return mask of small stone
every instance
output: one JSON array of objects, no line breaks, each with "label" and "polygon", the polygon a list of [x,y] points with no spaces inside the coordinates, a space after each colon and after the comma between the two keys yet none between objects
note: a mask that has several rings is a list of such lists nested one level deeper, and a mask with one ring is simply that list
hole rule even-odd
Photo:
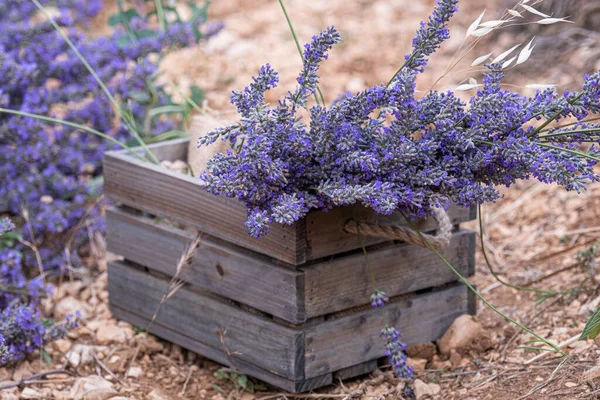
[{"label": "small stone", "polygon": [[462,315],[456,319],[444,335],[438,342],[438,346],[441,354],[447,355],[451,353],[452,350],[460,351],[468,348],[476,342],[482,331],[482,327],[472,315]]},{"label": "small stone", "polygon": [[32,375],[33,374],[33,370],[30,363],[27,361],[23,361],[25,362],[20,363],[13,373],[12,378],[13,381],[19,381]]},{"label": "small stone", "polygon": [[21,399],[40,399],[42,398],[42,394],[31,388],[27,387],[26,386],[21,393]]},{"label": "small stone", "polygon": [[53,202],[53,198],[51,196],[47,195],[44,195],[40,197],[40,202],[44,204],[51,204]]},{"label": "small stone", "polygon": [[138,378],[142,375],[143,371],[141,367],[134,366],[134,367],[129,368],[125,376],[127,377]]},{"label": "small stone", "polygon": [[449,360],[453,368],[455,369],[461,366],[462,357],[453,349],[451,352]]},{"label": "small stone", "polygon": [[99,344],[119,343],[121,344],[126,343],[128,338],[126,333],[124,329],[119,327],[115,325],[106,325],[99,327],[96,333],[96,339]]},{"label": "small stone", "polygon": [[417,400],[425,399],[425,398],[433,396],[433,392],[429,385],[421,380],[417,379],[418,380],[415,380],[413,385],[414,389],[414,393]]},{"label": "small stone", "polygon": [[60,400],[69,400],[70,398],[70,393],[66,391],[54,390],[53,389],[52,394],[53,399]]},{"label": "small stone", "polygon": [[436,355],[431,362],[431,367],[434,369],[439,370],[443,370],[447,371],[451,369],[452,368],[452,364],[449,360],[443,361],[440,360],[439,356]]},{"label": "small stone", "polygon": [[106,400],[115,397],[118,393],[113,389],[113,385],[109,382],[101,377],[96,375],[92,375],[84,378],[78,378],[73,385],[70,392],[70,395],[73,400]]},{"label": "small stone", "polygon": [[54,350],[59,352],[63,354],[67,353],[71,348],[72,346],[72,342],[68,339],[60,339],[52,342],[52,347]]},{"label": "small stone", "polygon": [[90,363],[94,360],[94,355],[97,355],[108,349],[106,346],[96,346],[80,344],[76,344],[67,354],[66,357],[67,361],[73,366],[86,365]]},{"label": "small stone", "polygon": [[430,388],[434,396],[439,394],[441,391],[441,386],[438,384],[433,383],[429,383],[428,385]]},{"label": "small stone", "polygon": [[419,371],[423,371],[425,369],[428,362],[426,359],[414,358],[407,358],[407,365],[412,367],[414,371],[419,372]]},{"label": "small stone", "polygon": [[[3,389],[0,393],[0,400],[19,400],[19,391],[18,387],[11,387],[13,388]],[[8,383],[0,381],[0,384]]]},{"label": "small stone", "polygon": [[147,400],[170,400],[168,396],[167,396],[159,390],[157,389],[153,389],[147,396]]},{"label": "small stone", "polygon": [[188,166],[189,165],[185,162],[181,160],[177,160],[173,162],[171,166],[171,169],[177,171],[184,172],[187,170]]},{"label": "small stone", "polygon": [[61,321],[65,319],[68,315],[75,316],[77,311],[80,313],[80,318],[85,319],[88,314],[88,308],[87,304],[81,302],[71,296],[67,296],[62,299],[55,305],[54,310],[54,316],[57,321]]},{"label": "small stone", "polygon": [[600,366],[596,366],[589,369],[583,373],[582,378],[585,381],[587,381],[595,379],[599,377],[600,377]]},{"label": "small stone", "polygon": [[567,388],[572,388],[577,386],[578,384],[574,382],[566,382],[565,385]]},{"label": "small stone", "polygon": [[12,374],[9,370],[8,368],[0,368],[0,382],[7,381],[11,380],[12,376]]},{"label": "small stone", "polygon": [[432,342],[423,343],[414,345],[408,347],[407,351],[407,355],[412,358],[416,358],[425,359],[428,361],[432,360],[437,351],[436,345]]}]

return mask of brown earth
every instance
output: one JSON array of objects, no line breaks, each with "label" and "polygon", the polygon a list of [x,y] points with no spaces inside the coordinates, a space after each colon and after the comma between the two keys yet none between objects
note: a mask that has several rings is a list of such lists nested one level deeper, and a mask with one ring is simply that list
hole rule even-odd
[{"label": "brown earth", "polygon": [[[289,395],[270,388],[255,394],[245,392],[228,380],[214,376],[222,367],[190,352],[142,333],[127,323],[114,321],[107,307],[105,260],[102,239],[96,240],[90,268],[79,272],[76,280],[59,285],[54,298],[44,304],[46,314],[64,314],[78,308],[85,314],[80,327],[65,339],[49,345],[50,364],[36,356],[17,367],[0,369],[0,381],[14,382],[45,371],[58,370],[56,374],[43,374],[21,386],[0,391],[0,399],[33,398],[70,399],[87,392],[86,399],[289,399],[293,398],[382,399],[406,399],[405,382],[394,379],[387,369],[305,395]],[[600,302],[594,261],[582,267],[575,255],[595,243],[600,232],[600,185],[592,185],[585,194],[567,193],[557,187],[526,181],[504,191],[506,197],[481,211],[486,235],[485,244],[491,264],[504,280],[520,285],[557,291],[580,290],[551,297],[536,304],[537,293],[514,290],[498,283],[490,273],[478,248],[476,276],[472,279],[486,299],[498,309],[556,344],[577,336]],[[472,346],[441,356],[433,344],[410,349],[411,361],[417,370],[413,387],[419,393],[431,393],[434,399],[505,400],[526,399],[592,399],[600,396],[599,341],[573,341],[563,348],[570,356],[558,369],[561,359],[550,353],[526,365],[538,352],[516,347],[525,345],[532,337],[510,324],[479,302],[478,328]],[[276,1],[256,0],[215,1],[211,8],[211,18],[225,21],[225,30],[211,41],[168,57],[164,65],[164,81],[182,87],[193,83],[207,90],[207,107],[231,115],[232,109],[228,102],[229,90],[243,88],[262,63],[269,62],[281,73],[281,86],[270,94],[272,101],[292,87],[301,64],[290,34]],[[434,1],[294,1],[286,2],[302,43],[325,26],[335,24],[345,39],[322,68],[322,88],[328,101],[345,90],[355,91],[389,79],[401,63],[418,24],[430,12]],[[450,27],[453,37],[432,60],[428,73],[419,80],[418,89],[426,91],[460,47],[467,26],[480,13],[484,2],[462,1],[462,11]],[[501,34],[467,57],[469,61],[490,51],[511,47],[522,33]],[[519,67],[506,81],[522,83],[557,76],[558,68],[542,73]],[[468,78],[470,74],[452,73],[438,84],[439,89],[450,88]],[[503,11],[487,1],[489,19]],[[582,64],[568,70],[570,75],[584,71],[588,66]],[[563,82],[548,82],[572,84],[573,80],[567,77]],[[469,228],[478,230],[476,222]]]}]

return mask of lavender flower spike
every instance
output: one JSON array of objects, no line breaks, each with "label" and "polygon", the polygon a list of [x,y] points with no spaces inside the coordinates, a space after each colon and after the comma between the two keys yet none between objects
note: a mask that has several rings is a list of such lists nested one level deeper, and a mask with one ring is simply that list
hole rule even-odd
[{"label": "lavender flower spike", "polygon": [[312,95],[316,90],[319,76],[317,72],[320,64],[324,60],[328,58],[327,52],[337,43],[341,41],[341,37],[335,27],[331,26],[312,38],[312,42],[305,45],[305,49],[303,53],[303,69],[297,80],[299,85],[293,93],[290,93],[289,98],[293,106],[306,107],[308,97]]},{"label": "lavender flower spike", "polygon": [[421,21],[421,26],[413,40],[413,52],[405,57],[407,61],[405,67],[414,74],[423,71],[427,63],[427,58],[437,50],[443,42],[449,38],[449,32],[447,25],[452,16],[458,11],[458,0],[439,0],[435,8],[427,23]]}]

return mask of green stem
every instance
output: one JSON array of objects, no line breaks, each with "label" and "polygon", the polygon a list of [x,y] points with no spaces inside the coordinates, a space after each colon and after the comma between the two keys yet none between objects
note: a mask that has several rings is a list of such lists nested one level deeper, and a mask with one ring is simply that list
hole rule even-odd
[{"label": "green stem", "polygon": [[161,31],[165,31],[166,29],[166,21],[162,0],[154,0],[157,14],[157,17]]},{"label": "green stem", "polygon": [[600,161],[600,158],[592,156],[588,154],[584,153],[574,150],[560,147],[552,145],[545,143],[538,143],[539,146],[550,148],[557,150],[566,152],[597,161]]},{"label": "green stem", "polygon": [[86,126],[64,120],[54,118],[41,115],[24,112],[2,108],[0,108],[0,113],[4,113],[22,116],[25,117],[33,118],[44,121],[63,125],[68,126],[79,129],[98,136],[127,150],[137,157],[144,161],[149,161],[143,157],[125,144],[117,140],[112,137],[94,129]]},{"label": "green stem", "polygon": [[579,124],[583,123],[587,123],[595,121],[600,120],[600,117],[596,117],[598,118],[591,118],[587,120],[582,121],[578,121],[566,124],[556,126],[550,129],[545,129],[540,131],[540,133],[547,132],[551,130],[554,130],[564,128],[570,126]]},{"label": "green stem", "polygon": [[[284,4],[282,0],[278,0],[285,17],[291,33],[297,48],[297,50],[303,63],[305,62],[304,57],[300,43],[297,36],[290,17]],[[325,106],[325,101],[321,90],[317,84],[317,91],[321,99],[322,105]],[[316,93],[313,93],[316,103],[319,104],[319,100]]]},{"label": "green stem", "polygon": [[600,134],[600,127],[598,128],[590,128],[586,129],[574,130],[566,132],[561,132],[548,134],[541,136],[538,137],[541,139],[543,139],[555,137],[566,136],[579,133],[589,133],[593,132],[598,133]]},{"label": "green stem", "polygon": [[411,55],[405,62],[396,72],[386,85],[386,87],[389,87],[395,79],[412,59],[413,59],[416,54],[417,53],[412,53]]},{"label": "green stem", "polygon": [[98,75],[66,34],[61,29],[44,7],[40,4],[38,0],[32,0],[36,7],[41,11],[57,32],[69,46],[94,78],[105,93],[121,117],[129,127],[131,133],[145,151],[156,164],[161,163],[158,159],[149,149],[136,130],[133,122],[125,112],[121,108],[116,100]]},{"label": "green stem", "polygon": [[494,312],[533,336],[552,348],[557,352],[564,356],[568,356],[559,347],[538,335],[528,328],[507,315],[503,313],[485,299],[470,283],[444,256],[435,249],[427,239],[423,235],[419,229],[414,225],[410,219],[403,214],[404,217],[413,230],[415,230],[422,240],[426,243],[428,248],[436,254],[448,268],[450,268],[455,275],[467,286],[469,290],[477,296],[484,304]]},{"label": "green stem", "polygon": [[[591,155],[574,150],[561,147],[555,146],[545,143],[535,143],[538,145],[544,147],[551,148],[555,150],[562,151],[577,155],[582,157],[585,158],[591,159],[596,161],[600,161],[600,158],[592,156]],[[487,144],[492,146],[495,144],[493,143],[488,141],[478,140],[474,140],[477,142]]]},{"label": "green stem", "polygon": [[[548,119],[541,125],[529,134],[530,137],[535,135],[537,134],[562,114],[564,110],[561,110],[553,115],[552,117]],[[573,100],[568,102],[571,105],[578,101],[583,95],[583,93],[579,93]],[[538,116],[542,113],[538,113],[533,118]]]}]

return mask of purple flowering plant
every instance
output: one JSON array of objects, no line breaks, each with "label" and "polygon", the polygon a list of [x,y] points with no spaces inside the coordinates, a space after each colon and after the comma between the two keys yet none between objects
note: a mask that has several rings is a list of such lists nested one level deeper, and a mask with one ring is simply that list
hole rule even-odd
[{"label": "purple flowering plant", "polygon": [[[390,81],[354,94],[342,95],[327,107],[323,101],[309,107],[308,101],[318,90],[318,69],[330,49],[342,39],[334,26],[325,29],[306,44],[302,55],[303,67],[297,79],[298,85],[273,106],[266,103],[264,93],[278,84],[278,73],[268,64],[261,67],[252,83],[242,91],[234,91],[230,97],[241,118],[239,123],[216,129],[198,140],[198,146],[209,145],[219,139],[229,141],[233,150],[214,156],[200,177],[203,186],[211,193],[238,199],[246,205],[248,212],[246,226],[250,235],[260,237],[267,234],[272,223],[293,224],[314,209],[324,210],[360,203],[384,215],[400,211],[410,220],[426,217],[436,208],[447,208],[451,202],[467,207],[495,201],[501,197],[496,186],[510,186],[518,180],[534,178],[546,183],[556,183],[568,190],[583,191],[588,183],[600,180],[593,167],[600,159],[600,126],[585,119],[600,111],[600,73],[585,76],[580,91],[559,93],[552,87],[543,87],[531,97],[507,90],[502,83],[506,70],[527,60],[533,49],[531,43],[509,61],[504,60],[516,47],[489,61],[490,55],[478,58],[472,66],[486,63],[483,83],[471,82],[456,90],[478,90],[466,103],[455,92],[431,90],[420,96],[416,91],[416,77],[425,70],[429,58],[449,36],[448,23],[457,10],[458,0],[439,0],[429,20],[422,23],[413,41],[413,50]],[[386,325],[382,333],[397,376],[411,376],[398,331]],[[520,12],[511,12],[498,21],[481,22],[481,16],[469,29],[467,36],[479,38],[518,18]],[[377,308],[384,305],[387,297],[375,287],[371,302]],[[535,23],[543,25],[566,21],[560,18],[545,17]],[[576,119],[574,123],[559,125],[554,123],[569,118]],[[564,355],[560,349],[534,334],[539,339]],[[502,314],[506,318],[532,333],[522,325]],[[502,313],[482,298],[495,312]],[[526,5],[523,11],[536,12]],[[302,114],[308,114],[308,124]]]},{"label": "purple flowering plant", "polygon": [[23,270],[22,253],[15,248],[15,244],[21,239],[21,235],[13,230],[15,226],[9,218],[2,218],[0,222],[0,367],[8,363],[21,360],[27,355],[42,348],[48,342],[64,337],[67,332],[77,326],[78,315],[69,317],[57,325],[43,318],[38,307],[40,301],[51,294],[52,290],[51,285],[46,284],[41,276],[29,279]]},{"label": "purple flowering plant", "polygon": [[113,29],[110,35],[93,36],[85,34],[88,23],[103,8],[103,0],[7,0],[0,3],[0,105],[0,212],[16,216],[17,227],[8,219],[0,219],[0,364],[21,359],[48,341],[60,337],[75,324],[76,318],[57,325],[43,319],[38,309],[39,301],[50,293],[52,287],[46,283],[69,268],[81,265],[77,249],[88,240],[90,230],[102,231],[104,223],[100,193],[102,181],[101,161],[103,152],[110,149],[148,143],[182,136],[191,107],[202,100],[202,90],[191,86],[191,96],[182,104],[176,103],[158,81],[160,60],[168,51],[190,46],[217,33],[222,24],[206,24],[207,6],[190,5],[191,17],[183,19],[175,8],[157,1],[142,8],[125,8],[126,2],[118,2],[119,12],[108,20]]}]

